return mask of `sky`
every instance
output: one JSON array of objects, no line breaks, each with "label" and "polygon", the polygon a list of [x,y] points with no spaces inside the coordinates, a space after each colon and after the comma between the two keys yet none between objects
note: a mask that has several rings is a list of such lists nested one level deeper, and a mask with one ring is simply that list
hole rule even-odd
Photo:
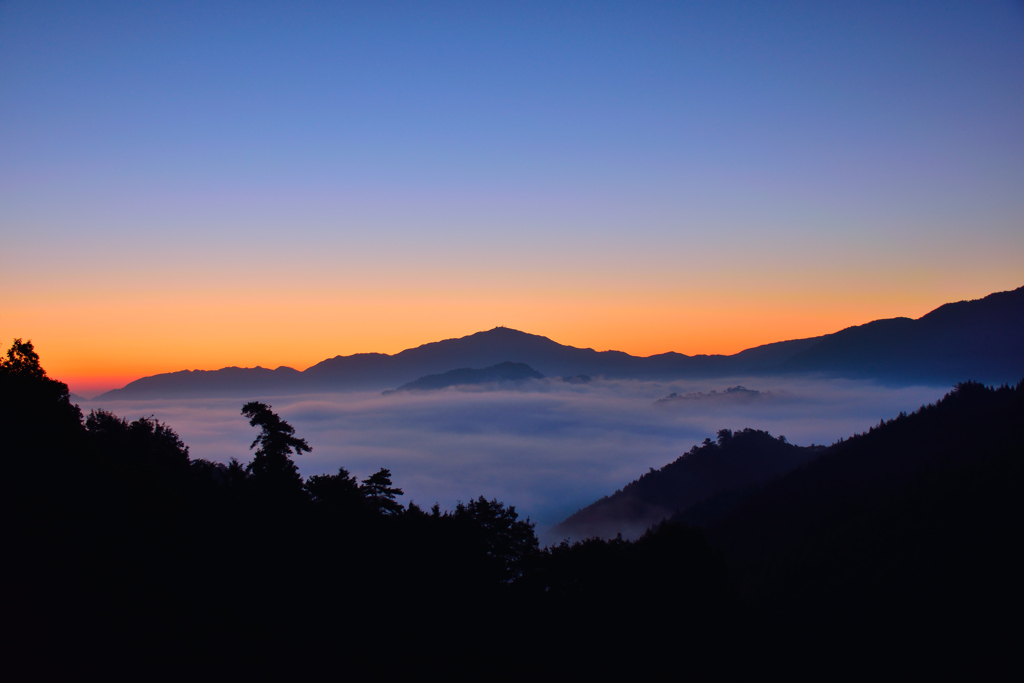
[{"label": "sky", "polygon": [[1024,6],[1019,2],[638,3],[0,2],[0,340],[31,338],[50,374],[89,394],[156,372],[229,366],[304,367],[337,354],[388,352],[504,325],[577,346],[634,353],[733,353],[761,343],[818,335],[883,317],[922,315],[944,303],[1024,286]]}]

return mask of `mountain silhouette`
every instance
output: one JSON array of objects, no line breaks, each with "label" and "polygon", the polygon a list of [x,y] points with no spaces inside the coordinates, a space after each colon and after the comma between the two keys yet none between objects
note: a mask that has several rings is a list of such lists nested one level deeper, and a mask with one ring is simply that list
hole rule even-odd
[{"label": "mountain silhouette", "polygon": [[731,430],[720,430],[717,441],[708,440],[659,470],[651,470],[613,494],[605,497],[578,511],[556,526],[555,531],[578,539],[593,537],[613,538],[618,534],[634,538],[656,523],[722,491],[741,491],[783,474],[808,461],[826,449],[819,446],[800,447],[787,443],[784,437],[776,438],[763,430],[745,429],[734,434]]},{"label": "mountain silhouette", "polygon": [[213,371],[197,370],[185,370],[146,377],[133,381],[121,389],[116,389],[97,396],[93,400],[108,400],[198,396],[211,397],[286,394],[295,393],[302,383],[302,373],[290,367],[281,367],[272,370],[258,366],[254,368],[229,367]]},{"label": "mountain silhouette", "polygon": [[871,377],[894,381],[935,380],[953,383],[967,378],[998,383],[1024,376],[1024,287],[1012,291],[992,294],[980,300],[946,304],[918,319],[898,318],[877,321],[854,327],[823,337],[815,344],[789,358],[781,364],[780,370],[824,372],[850,377]]},{"label": "mountain silhouette", "polygon": [[[1007,590],[1018,581],[1021,564],[1013,548],[1024,527],[1020,489],[1024,437],[1020,429],[1024,415],[1024,383],[994,388],[971,382],[962,383],[938,402],[881,423],[864,433],[836,442],[812,461],[748,493],[745,498],[711,516],[705,528],[711,541],[723,551],[741,591],[757,590],[777,608],[803,603],[801,620],[811,624],[833,608],[852,609],[870,618],[882,608],[922,615],[922,624],[937,619],[975,625],[984,621],[982,613],[1009,600]],[[967,587],[962,594],[950,589],[954,584]]]},{"label": "mountain silhouette", "polygon": [[96,398],[102,400],[183,397],[272,395],[355,390],[382,390],[460,368],[485,368],[507,362],[525,364],[546,376],[589,376],[621,379],[666,380],[754,375],[813,374],[840,377],[871,378],[887,382],[948,384],[968,377],[987,382],[1013,381],[1024,373],[1024,287],[976,300],[947,304],[918,319],[900,318],[876,321],[819,337],[778,342],[749,349],[733,355],[687,355],[671,352],[641,358],[615,350],[604,351],[563,345],[545,337],[502,327],[459,338],[430,343],[395,354],[363,353],[326,359],[301,372],[290,368],[226,368],[214,371],[183,371],[145,377]]}]

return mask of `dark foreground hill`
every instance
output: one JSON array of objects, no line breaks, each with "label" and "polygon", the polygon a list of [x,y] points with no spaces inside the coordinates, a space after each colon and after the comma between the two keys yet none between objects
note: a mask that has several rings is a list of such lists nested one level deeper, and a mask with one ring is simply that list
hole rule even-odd
[{"label": "dark foreground hill", "polygon": [[971,672],[978,677],[1020,676],[1020,664],[1006,658],[1016,647],[1010,627],[1024,605],[1019,585],[1024,565],[1018,546],[1024,530],[1024,380],[1014,388],[991,389],[975,383],[962,384],[939,403],[887,422],[835,445],[818,458],[759,490],[705,528],[712,543],[723,551],[739,590],[778,628],[802,633],[824,662],[848,655],[842,639],[869,633],[877,653],[900,658],[913,650],[923,665]]},{"label": "dark foreground hill", "polygon": [[940,590],[934,578],[973,563],[996,576],[1013,567],[1024,568],[1011,540],[1024,531],[1024,381],[1014,387],[989,388],[977,383],[962,383],[938,403],[882,423],[867,432],[834,444],[815,459],[751,493],[739,505],[706,523],[709,536],[726,552],[745,591],[767,588],[780,595],[834,590],[840,584],[852,594],[881,588],[875,583],[883,579],[924,600],[930,590]]},{"label": "dark foreground hill", "polygon": [[[187,447],[168,426],[148,417],[131,422],[99,410],[85,417],[69,400],[67,386],[45,376],[31,345],[17,341],[0,367],[0,541],[4,549],[5,671],[53,679],[101,667],[106,678],[136,678],[142,670],[159,678],[213,671],[278,678],[394,677],[441,669],[475,677],[524,678],[539,670],[564,675],[626,670],[627,661],[598,664],[595,655],[611,648],[669,647],[670,639],[686,637],[693,671],[715,664],[703,654],[716,640],[704,627],[725,619],[734,605],[724,566],[699,530],[669,524],[635,542],[539,550],[532,524],[503,503],[481,497],[447,511],[400,504],[401,492],[385,468],[360,482],[346,471],[301,478],[291,457],[311,450],[265,403],[247,402],[241,412],[259,430],[251,462],[225,465],[190,458]],[[688,617],[691,625],[666,633],[656,628],[654,603]],[[646,625],[628,632],[606,629],[604,621]],[[648,668],[629,662],[631,672]]]},{"label": "dark foreground hill", "polygon": [[[477,677],[524,678],[542,672],[563,677],[652,676],[668,669],[703,679],[786,677],[862,680],[881,671],[927,677],[1020,678],[1014,620],[1020,609],[1024,411],[1024,384],[995,390],[968,382],[938,403],[845,441],[710,516],[706,529],[667,521],[635,541],[593,539],[540,550],[531,524],[502,503],[481,498],[446,512],[402,505],[386,468],[360,482],[344,470],[302,479],[290,457],[310,448],[263,403],[247,402],[241,412],[259,432],[252,462],[227,466],[192,459],[172,429],[148,417],[130,423],[100,410],[84,419],[62,383],[46,378],[30,345],[18,342],[0,363],[0,541],[5,549],[5,669],[49,678],[101,667],[107,677],[218,671],[276,677],[411,674],[439,668]],[[734,438],[792,458],[782,441],[745,429],[714,444],[723,455]]]},{"label": "dark foreground hill", "polygon": [[871,378],[887,382],[917,382],[951,384],[968,376],[984,382],[1012,382],[1024,374],[1024,287],[975,300],[944,305],[918,320],[903,318],[877,321],[820,337],[767,344],[732,355],[688,356],[672,352],[641,358],[617,351],[598,351],[559,344],[545,337],[501,327],[460,338],[430,343],[392,355],[368,353],[330,358],[300,372],[291,368],[229,368],[213,371],[183,371],[142,378],[98,397],[102,400],[159,398],[191,396],[261,396],[345,390],[382,390],[459,368],[484,368],[506,362],[526,364],[546,376],[579,376],[656,380],[738,376],[756,374],[812,373],[833,376]]},{"label": "dark foreground hill", "polygon": [[596,536],[610,538],[620,534],[629,537],[637,537],[654,524],[718,493],[727,490],[742,491],[788,472],[823,451],[824,447],[800,447],[787,443],[784,437],[775,438],[764,431],[745,429],[734,433],[729,430],[720,430],[716,443],[708,439],[673,462],[658,470],[653,469],[609,496],[603,498],[575,513],[555,527],[556,532],[578,539]]},{"label": "dark foreground hill", "polygon": [[[713,547],[721,550],[742,602],[750,607],[750,642],[766,669],[799,660],[819,676],[856,678],[865,674],[873,662],[899,662],[897,671],[960,671],[990,677],[1021,669],[1007,658],[1017,647],[1008,625],[1024,606],[1019,584],[1024,565],[1017,543],[1024,535],[1024,383],[991,389],[975,382],[962,383],[938,403],[882,423],[865,433],[804,454],[814,456],[785,474],[756,485],[726,488],[674,515],[672,521],[703,526]],[[765,463],[796,464],[802,453],[760,431],[720,432],[717,445],[709,440],[661,471],[654,471],[565,521],[563,528],[586,529],[588,522],[606,534],[618,514],[622,524],[694,497],[694,480],[705,476],[704,492],[720,487],[731,477],[729,465],[745,458],[745,466],[766,475]]]}]

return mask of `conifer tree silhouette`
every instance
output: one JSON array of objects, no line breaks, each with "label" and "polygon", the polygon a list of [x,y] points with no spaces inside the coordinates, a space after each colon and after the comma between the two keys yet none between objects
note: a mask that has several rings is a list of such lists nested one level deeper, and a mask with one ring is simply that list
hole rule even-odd
[{"label": "conifer tree silhouette", "polygon": [[252,477],[257,487],[265,490],[272,489],[282,493],[286,491],[301,494],[303,482],[295,464],[289,456],[293,453],[299,454],[313,450],[305,440],[294,436],[295,429],[271,410],[271,406],[255,401],[244,404],[241,414],[250,419],[250,426],[260,427],[261,432],[249,447],[257,448],[253,461],[247,465],[246,470]]},{"label": "conifer tree silhouette", "polygon": [[404,495],[404,490],[392,486],[391,473],[386,467],[381,469],[363,481],[360,487],[368,502],[380,512],[388,514],[398,514],[403,510],[403,506],[395,500],[396,496]]}]

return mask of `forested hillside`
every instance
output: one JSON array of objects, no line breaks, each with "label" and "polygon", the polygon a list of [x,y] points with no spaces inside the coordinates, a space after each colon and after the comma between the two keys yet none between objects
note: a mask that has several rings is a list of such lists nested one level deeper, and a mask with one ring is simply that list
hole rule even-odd
[{"label": "forested hillside", "polygon": [[578,539],[592,536],[613,537],[617,534],[638,535],[654,524],[722,491],[741,491],[789,471],[823,451],[824,447],[799,447],[788,443],[783,436],[776,438],[764,431],[748,429],[735,432],[725,429],[718,431],[716,442],[709,438],[673,462],[658,470],[653,469],[617,491],[576,512],[555,528],[560,532]]},{"label": "forested hillside", "polygon": [[1024,382],[995,389],[963,382],[938,403],[882,423],[867,432],[834,444],[821,456],[710,515],[706,529],[712,545],[722,550],[742,599],[751,603],[759,615],[771,615],[772,626],[801,636],[819,667],[849,655],[848,642],[864,642],[878,656],[904,661],[905,671],[915,670],[908,660],[917,659],[917,667],[965,671],[985,678],[1000,676],[1015,645],[1004,625],[1014,619],[1022,605],[1018,583],[1024,565],[1016,546],[1024,531]]},{"label": "forested hillside", "polygon": [[[636,542],[539,549],[531,521],[520,519],[514,507],[479,497],[448,511],[400,504],[401,491],[386,468],[360,481],[346,471],[301,478],[293,460],[311,449],[268,405],[251,401],[240,412],[257,430],[252,461],[224,465],[193,458],[171,427],[149,417],[130,422],[102,410],[85,416],[70,402],[66,385],[47,377],[31,344],[16,340],[0,367],[0,452],[9,586],[15,587],[5,605],[8,620],[20,626],[13,642],[22,655],[41,659],[43,668],[92,658],[121,660],[140,653],[192,664],[208,660],[244,667],[249,663],[282,665],[302,649],[334,658],[389,657],[395,649],[429,658],[457,658],[459,668],[517,655],[505,669],[539,665],[544,654],[570,647],[582,652],[614,635],[580,617],[593,609],[615,620],[647,619],[648,600],[604,603],[605,594],[658,597],[699,622],[731,609],[732,599],[725,569],[700,532],[669,524]],[[41,658],[54,646],[67,652],[66,659]],[[585,564],[590,579],[579,581],[575,568]],[[636,637],[614,634],[616,641],[640,644]]]},{"label": "forested hillside", "polygon": [[[198,666],[285,676],[304,666],[321,674],[421,671],[440,666],[483,675],[527,676],[541,670],[566,675],[649,673],[671,665],[698,677],[753,677],[775,673],[860,678],[884,666],[921,675],[956,672],[986,676],[1018,669],[1008,624],[1020,609],[1017,541],[1024,531],[1021,489],[1024,448],[1024,383],[995,389],[964,382],[939,403],[889,421],[816,454],[755,430],[723,431],[657,475],[648,474],[629,490],[661,497],[664,508],[728,485],[742,492],[703,517],[704,529],[678,521],[661,522],[635,541],[592,539],[540,549],[532,525],[511,506],[479,497],[448,511],[401,504],[402,491],[385,468],[360,481],[345,471],[302,478],[294,462],[311,448],[270,406],[251,400],[239,412],[256,429],[252,460],[224,465],[195,459],[170,427],[149,417],[129,422],[102,410],[82,416],[63,384],[47,377],[31,344],[17,340],[0,364],[0,447],[8,624],[15,625],[9,661],[64,675],[88,666],[125,666],[141,655],[186,673]],[[693,521],[691,505],[680,519]]]}]

